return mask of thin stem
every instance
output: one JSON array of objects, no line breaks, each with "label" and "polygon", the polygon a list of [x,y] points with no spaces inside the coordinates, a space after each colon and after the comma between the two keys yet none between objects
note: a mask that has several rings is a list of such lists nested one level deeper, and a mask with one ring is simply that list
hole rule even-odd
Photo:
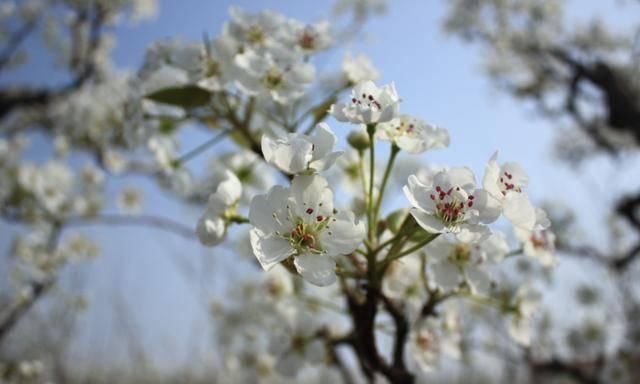
[{"label": "thin stem", "polygon": [[375,173],[375,139],[374,141],[375,125],[370,123],[367,127],[367,132],[369,136],[370,141],[369,172],[369,184],[367,204],[368,224],[368,235],[369,241],[373,246],[375,234],[375,227],[373,209],[373,196]]},{"label": "thin stem", "polygon": [[436,238],[439,234],[430,234],[426,239],[422,241],[410,248],[394,256],[391,260],[394,260],[402,257],[412,253],[418,250],[428,244]]},{"label": "thin stem", "polygon": [[230,130],[226,130],[219,133],[210,139],[178,158],[174,160],[174,165],[179,165],[184,163],[188,161],[197,156],[219,142],[228,134],[230,133]]},{"label": "thin stem", "polygon": [[400,149],[397,145],[393,144],[391,146],[389,159],[386,167],[381,186],[379,193],[378,199],[376,205],[374,209],[374,223],[378,222],[378,217],[381,206],[383,199],[386,186],[389,177],[398,153],[399,153]]},{"label": "thin stem", "polygon": [[429,234],[429,236],[412,247],[404,251],[401,252],[402,246],[396,250],[392,248],[388,255],[384,261],[380,263],[379,269],[379,273],[383,274],[390,263],[396,260],[414,252],[418,250],[428,244],[440,235],[438,234]]}]

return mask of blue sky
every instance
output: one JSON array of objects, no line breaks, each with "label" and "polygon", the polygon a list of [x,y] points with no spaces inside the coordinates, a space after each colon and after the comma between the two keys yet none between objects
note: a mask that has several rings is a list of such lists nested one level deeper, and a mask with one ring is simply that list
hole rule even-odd
[{"label": "blue sky", "polygon": [[[388,13],[371,21],[366,27],[367,41],[345,47],[355,53],[367,53],[383,74],[382,83],[394,81],[403,101],[401,110],[450,129],[451,148],[427,154],[424,159],[427,163],[469,166],[481,177],[487,159],[499,148],[501,160],[518,160],[529,172],[531,180],[530,194],[537,201],[548,198],[563,201],[578,210],[589,231],[598,234],[604,205],[612,195],[604,188],[613,184],[618,188],[638,187],[637,181],[627,181],[638,161],[615,163],[598,160],[576,173],[552,157],[553,127],[524,107],[493,89],[483,75],[478,50],[443,34],[440,28],[446,1],[391,1]],[[248,273],[232,256],[215,249],[204,249],[197,244],[147,229],[131,228],[97,228],[90,231],[101,239],[103,252],[99,259],[69,268],[68,274],[80,270],[86,277],[86,289],[90,306],[82,321],[87,347],[97,356],[114,347],[119,322],[113,311],[113,297],[119,297],[129,305],[133,321],[138,324],[142,342],[155,350],[159,361],[185,361],[191,358],[190,351],[195,344],[200,352],[208,348],[206,306],[211,295],[221,294],[226,281],[222,276],[232,273]],[[185,40],[200,40],[204,31],[212,36],[219,32],[227,16],[228,6],[232,3],[249,10],[269,8],[306,21],[313,21],[328,14],[330,2],[286,1],[183,1],[162,1],[157,19],[134,26],[118,27],[114,60],[118,67],[135,69],[141,63],[145,47],[158,39],[179,37]],[[139,185],[145,191],[145,211],[176,218],[192,226],[199,212],[190,211],[163,194],[144,178],[117,179],[109,184],[111,197],[124,185]],[[613,12],[608,1],[571,1],[571,18],[579,19],[597,12],[624,25],[632,16]],[[338,69],[342,56],[341,51],[327,58],[326,67]],[[199,136],[186,137],[185,149],[198,144]],[[348,128],[330,119],[329,123],[339,132],[345,133]],[[29,71],[46,68],[42,63],[36,63]]]}]

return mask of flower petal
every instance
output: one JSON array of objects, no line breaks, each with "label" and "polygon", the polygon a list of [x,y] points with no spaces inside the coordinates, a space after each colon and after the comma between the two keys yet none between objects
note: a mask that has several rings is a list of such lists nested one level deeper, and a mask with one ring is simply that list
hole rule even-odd
[{"label": "flower petal", "polygon": [[309,254],[303,254],[295,257],[294,264],[298,272],[302,275],[304,279],[317,286],[327,286],[336,282],[337,278],[334,270],[335,268],[335,261],[330,257],[321,255]]},{"label": "flower petal", "polygon": [[254,254],[264,270],[268,270],[277,264],[295,253],[295,251],[287,240],[274,235],[264,233],[257,228],[253,228],[250,232],[250,240]]}]

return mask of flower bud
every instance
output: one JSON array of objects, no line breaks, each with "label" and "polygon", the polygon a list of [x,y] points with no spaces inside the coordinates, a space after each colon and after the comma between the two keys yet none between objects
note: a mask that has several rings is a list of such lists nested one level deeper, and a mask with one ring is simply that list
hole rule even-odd
[{"label": "flower bud", "polygon": [[368,135],[366,131],[362,129],[358,129],[351,131],[347,137],[348,143],[355,149],[359,151],[366,150],[370,144],[370,140]]},{"label": "flower bud", "polygon": [[389,214],[385,220],[387,227],[392,233],[396,234],[400,229],[406,218],[408,214],[408,209],[399,209]]}]

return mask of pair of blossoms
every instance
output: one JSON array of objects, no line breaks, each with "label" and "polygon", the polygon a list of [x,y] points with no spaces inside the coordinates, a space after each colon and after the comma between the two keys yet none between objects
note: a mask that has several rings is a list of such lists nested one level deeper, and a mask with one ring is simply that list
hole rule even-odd
[{"label": "pair of blossoms", "polygon": [[[314,136],[295,133],[282,137],[262,136],[262,149],[265,160],[288,174],[294,175],[290,187],[274,186],[267,194],[255,196],[251,202],[249,214],[251,246],[256,257],[266,271],[281,263],[290,270],[296,271],[312,284],[326,286],[336,282],[335,258],[355,251],[362,242],[366,233],[365,225],[351,211],[338,211],[333,208],[333,193],[325,178],[317,174],[330,168],[343,152],[332,151],[337,139],[326,123],[319,123]],[[413,207],[410,212],[418,224],[430,234],[452,233],[458,242],[473,246],[491,237],[491,232],[485,224],[495,221],[501,213],[512,222],[520,238],[529,238],[534,231],[549,225],[542,211],[536,210],[523,192],[528,180],[523,170],[515,163],[498,165],[495,154],[488,165],[482,188],[478,188],[473,173],[467,168],[453,168],[441,171],[429,180],[421,180],[415,175],[410,176],[404,192]],[[411,153],[419,153],[429,149],[446,147],[450,142],[447,131],[412,117],[399,114],[399,98],[393,85],[378,87],[368,80],[354,87],[350,102],[332,105],[330,112],[337,120],[360,125],[376,126],[376,138],[390,141],[399,148]],[[208,208],[198,223],[198,235],[204,244],[213,245],[223,241],[226,225],[233,219],[241,193],[241,184],[232,173],[228,171],[227,178],[210,198]],[[471,279],[475,274],[471,263],[450,258],[444,260],[452,263],[451,268],[443,268],[443,273],[456,272],[456,280],[463,265],[469,269],[465,274]]]}]

